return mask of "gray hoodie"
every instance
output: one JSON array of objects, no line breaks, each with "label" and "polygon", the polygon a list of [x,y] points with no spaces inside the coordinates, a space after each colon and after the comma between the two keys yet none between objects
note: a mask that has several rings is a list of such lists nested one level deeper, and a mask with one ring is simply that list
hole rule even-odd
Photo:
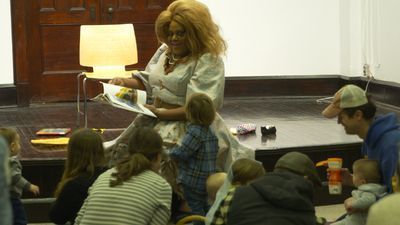
[{"label": "gray hoodie", "polygon": [[352,214],[348,214],[344,219],[331,225],[362,225],[366,224],[366,221],[368,213],[368,208],[378,200],[387,194],[385,186],[379,184],[371,183],[359,185],[358,189],[352,191],[352,196],[354,199],[352,206],[355,209],[359,209],[363,212],[357,212]]}]

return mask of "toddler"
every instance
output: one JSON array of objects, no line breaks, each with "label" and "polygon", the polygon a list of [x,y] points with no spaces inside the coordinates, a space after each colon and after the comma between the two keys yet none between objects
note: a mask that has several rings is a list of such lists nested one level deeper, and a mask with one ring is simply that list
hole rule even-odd
[{"label": "toddler", "polygon": [[13,218],[14,224],[27,224],[27,220],[23,205],[20,199],[23,191],[30,191],[35,195],[39,195],[39,187],[27,181],[22,175],[22,168],[21,164],[17,158],[20,151],[20,137],[15,129],[9,128],[0,128],[0,136],[3,136],[6,141],[7,141],[10,153],[9,161],[11,177],[10,191],[10,195],[13,213]]},{"label": "toddler", "polygon": [[353,163],[353,182],[357,189],[352,191],[352,197],[346,199],[344,203],[347,215],[344,219],[332,224],[337,225],[362,225],[366,224],[366,220],[368,212],[369,207],[374,203],[380,198],[386,194],[386,187],[380,184],[381,182],[381,177],[378,163],[376,160],[366,159],[359,159]]},{"label": "toddler", "polygon": [[206,181],[209,175],[216,172],[216,160],[218,149],[218,139],[210,127],[215,117],[216,112],[211,99],[206,94],[200,93],[195,93],[190,96],[185,108],[186,118],[190,123],[180,146],[175,147],[171,149],[169,154],[171,158],[178,160],[179,174],[177,178],[177,182],[182,188],[184,197],[191,209],[192,214],[200,215],[204,216],[208,209],[206,186]]}]

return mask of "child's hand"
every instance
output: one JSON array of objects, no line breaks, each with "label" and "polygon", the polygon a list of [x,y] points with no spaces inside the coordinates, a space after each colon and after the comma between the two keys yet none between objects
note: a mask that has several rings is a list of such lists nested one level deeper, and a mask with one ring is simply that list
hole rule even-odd
[{"label": "child's hand", "polygon": [[344,205],[347,213],[350,214],[354,213],[353,212],[352,201],[353,203],[353,197],[349,197],[351,198],[347,198],[344,202]]},{"label": "child's hand", "polygon": [[342,168],[341,171],[341,177],[342,181],[341,181],[343,185],[352,186],[354,186],[353,181],[353,176],[347,168]]},{"label": "child's hand", "polygon": [[29,191],[31,192],[36,196],[38,196],[40,194],[39,187],[33,184],[31,184],[30,187]]}]

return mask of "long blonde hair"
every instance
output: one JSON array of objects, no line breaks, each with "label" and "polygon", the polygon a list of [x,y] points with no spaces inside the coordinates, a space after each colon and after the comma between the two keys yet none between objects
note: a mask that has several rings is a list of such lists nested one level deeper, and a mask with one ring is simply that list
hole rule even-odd
[{"label": "long blonde hair", "polygon": [[158,133],[154,129],[146,127],[136,128],[129,138],[128,149],[130,157],[121,162],[116,165],[116,172],[112,174],[112,177],[110,181],[110,188],[121,184],[132,177],[152,168],[152,161],[154,161],[162,151],[162,139]]},{"label": "long blonde hair", "polygon": [[178,0],[171,3],[165,11],[161,12],[156,21],[155,27],[158,40],[162,43],[166,43],[168,46],[168,40],[169,26],[172,21],[174,21],[184,27],[187,37],[188,47],[191,53],[192,57],[197,58],[206,52],[216,57],[226,52],[226,43],[220,34],[218,25],[214,22],[207,6],[195,0]]},{"label": "long blonde hair", "polygon": [[103,144],[103,140],[99,133],[90,129],[84,128],[78,130],[74,132],[70,138],[67,149],[67,157],[63,174],[61,180],[58,184],[55,193],[56,198],[60,193],[67,182],[82,175],[92,176],[94,174],[96,167],[100,167],[104,166],[105,162],[105,158]]}]

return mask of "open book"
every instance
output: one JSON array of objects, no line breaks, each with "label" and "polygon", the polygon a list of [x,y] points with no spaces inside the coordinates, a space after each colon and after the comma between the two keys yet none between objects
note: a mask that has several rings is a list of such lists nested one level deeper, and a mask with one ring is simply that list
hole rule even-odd
[{"label": "open book", "polygon": [[150,116],[155,117],[157,116],[143,105],[146,104],[146,92],[141,90],[133,89],[107,83],[101,82],[103,86],[103,92],[91,100],[109,104],[115,107],[119,108],[138,113],[144,114]]}]

